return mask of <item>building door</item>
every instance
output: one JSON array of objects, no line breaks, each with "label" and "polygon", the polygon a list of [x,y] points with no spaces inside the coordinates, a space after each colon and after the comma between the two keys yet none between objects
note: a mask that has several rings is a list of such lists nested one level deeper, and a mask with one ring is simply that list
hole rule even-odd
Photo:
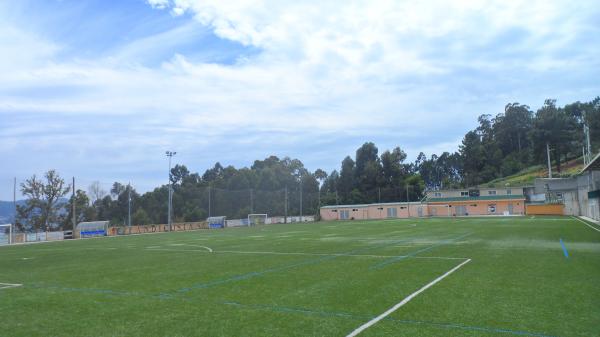
[{"label": "building door", "polygon": [[511,203],[509,203],[507,207],[507,210],[510,216],[511,215],[514,213],[513,204]]},{"label": "building door", "polygon": [[464,205],[458,205],[460,206],[455,206],[456,217],[457,216],[465,216],[467,212],[466,210],[466,206]]}]

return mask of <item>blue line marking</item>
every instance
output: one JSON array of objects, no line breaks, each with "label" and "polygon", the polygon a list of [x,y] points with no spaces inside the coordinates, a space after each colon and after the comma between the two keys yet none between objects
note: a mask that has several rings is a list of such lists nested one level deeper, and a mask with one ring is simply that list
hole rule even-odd
[{"label": "blue line marking", "polygon": [[560,243],[562,247],[563,251],[564,254],[566,258],[569,258],[569,255],[565,245],[561,237],[560,239]]}]

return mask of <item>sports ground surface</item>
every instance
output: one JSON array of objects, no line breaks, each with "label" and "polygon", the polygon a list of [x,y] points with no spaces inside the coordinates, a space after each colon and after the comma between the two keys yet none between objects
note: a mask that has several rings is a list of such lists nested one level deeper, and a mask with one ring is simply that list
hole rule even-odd
[{"label": "sports ground surface", "polygon": [[600,336],[600,232],[574,218],[564,217],[492,217],[480,218],[331,222],[307,224],[270,225],[248,228],[166,233],[0,247],[0,336],[13,336],[353,336]]}]

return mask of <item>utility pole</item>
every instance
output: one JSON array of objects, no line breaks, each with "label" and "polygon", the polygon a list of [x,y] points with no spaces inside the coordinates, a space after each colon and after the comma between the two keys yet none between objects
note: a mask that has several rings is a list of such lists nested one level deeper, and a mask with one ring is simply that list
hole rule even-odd
[{"label": "utility pole", "polygon": [[409,186],[407,183],[406,188],[407,204],[408,217],[410,217],[410,210],[409,193]]},{"label": "utility pole", "polygon": [[287,223],[288,211],[288,196],[287,185],[285,186],[284,203],[284,223]]},{"label": "utility pole", "polygon": [[547,157],[548,173],[548,177],[551,178],[552,178],[551,160],[550,157],[550,150],[549,143],[546,143]]},{"label": "utility pole", "polygon": [[382,188],[378,187],[378,203],[381,203],[381,189]]},{"label": "utility pole", "polygon": [[172,209],[172,191],[171,170],[171,160],[174,155],[176,155],[176,152],[168,151],[166,151],[166,154],[169,159],[169,168],[168,175],[169,181],[168,188],[169,186],[168,195],[168,225],[169,231],[172,231],[172,223],[171,219]]},{"label": "utility pole", "polygon": [[14,177],[13,192],[13,203],[14,211],[13,224],[16,223],[17,212],[16,195],[16,177]]},{"label": "utility pole", "polygon": [[73,176],[72,183],[72,218],[73,236],[76,229],[76,204],[75,185],[75,179]]},{"label": "utility pole", "polygon": [[254,213],[253,208],[253,190],[251,187],[250,192],[250,213]]},{"label": "utility pole", "polygon": [[129,182],[128,184],[128,226],[131,233],[131,187]]},{"label": "utility pole", "polygon": [[584,165],[585,165],[591,161],[592,157],[591,146],[590,135],[589,126],[586,124],[584,124],[585,147],[584,154]]},{"label": "utility pole", "polygon": [[302,182],[302,178],[300,178],[300,222],[302,222],[303,214],[303,199]]}]

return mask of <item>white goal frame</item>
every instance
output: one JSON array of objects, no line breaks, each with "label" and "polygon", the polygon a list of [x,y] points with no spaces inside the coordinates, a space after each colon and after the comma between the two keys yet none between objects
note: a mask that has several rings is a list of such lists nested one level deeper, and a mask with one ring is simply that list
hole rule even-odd
[{"label": "white goal frame", "polygon": [[[431,205],[427,205],[428,209],[428,216],[431,217],[450,217],[452,216],[451,212],[451,208],[449,204],[437,204]],[[442,214],[438,213],[438,208],[444,208],[446,209],[445,213],[447,214]],[[432,208],[436,209],[436,215],[432,214],[431,209]]]},{"label": "white goal frame", "polygon": [[3,231],[5,227],[9,227],[8,242],[9,245],[13,243],[13,225],[11,224],[0,224],[0,232],[2,229]]},{"label": "white goal frame", "polygon": [[264,217],[264,222],[261,224],[267,224],[268,215],[266,214],[248,214],[248,226],[256,226],[256,223],[253,223],[251,220],[252,217]]}]

